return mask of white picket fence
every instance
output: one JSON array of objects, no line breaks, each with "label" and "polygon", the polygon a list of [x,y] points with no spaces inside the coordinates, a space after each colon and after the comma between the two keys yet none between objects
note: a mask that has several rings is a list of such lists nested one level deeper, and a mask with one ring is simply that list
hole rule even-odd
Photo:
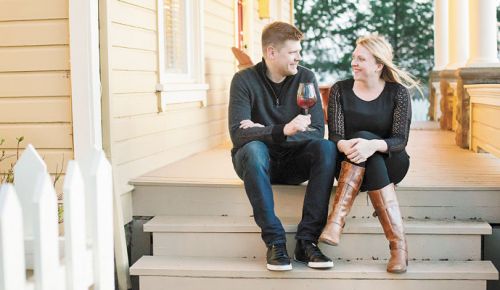
[{"label": "white picket fence", "polygon": [[92,288],[96,290],[114,290],[113,213],[113,200],[111,167],[102,150],[93,152],[83,169],[88,178],[90,186],[85,188],[79,164],[75,161],[69,161],[63,186],[64,200],[64,237],[59,237],[58,230],[57,197],[45,164],[34,148],[29,144],[14,167],[15,185],[5,184],[0,185],[0,290],[23,290],[27,289],[44,290],[80,290]]}]

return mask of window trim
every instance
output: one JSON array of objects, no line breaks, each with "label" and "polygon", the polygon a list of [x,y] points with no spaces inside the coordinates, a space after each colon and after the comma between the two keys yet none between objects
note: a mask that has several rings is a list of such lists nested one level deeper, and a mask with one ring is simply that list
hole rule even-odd
[{"label": "window trim", "polygon": [[156,90],[159,95],[159,110],[163,112],[167,104],[194,102],[201,102],[203,106],[206,106],[207,91],[209,87],[205,82],[204,63],[204,35],[203,31],[204,15],[204,0],[184,0],[187,5],[186,10],[186,21],[193,25],[187,25],[187,43],[188,47],[187,70],[187,74],[174,74],[165,72],[165,41],[164,18],[163,0],[157,0],[158,60],[158,78],[159,82],[156,86]]}]

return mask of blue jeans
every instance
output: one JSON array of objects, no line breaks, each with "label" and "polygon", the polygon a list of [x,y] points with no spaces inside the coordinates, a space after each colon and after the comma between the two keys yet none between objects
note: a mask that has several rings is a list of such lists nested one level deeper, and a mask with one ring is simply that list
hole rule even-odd
[{"label": "blue jeans", "polygon": [[268,147],[265,143],[258,141],[253,141],[246,144],[233,155],[233,165],[239,177],[243,180],[246,192],[252,206],[255,220],[262,232],[262,238],[267,246],[286,242],[284,229],[274,210],[274,199],[271,184],[279,184],[296,185],[309,180],[304,199],[302,218],[298,226],[296,238],[316,242],[326,222],[329,201],[333,183],[337,152],[335,144],[328,140],[311,140],[306,143],[289,148],[277,147]]}]

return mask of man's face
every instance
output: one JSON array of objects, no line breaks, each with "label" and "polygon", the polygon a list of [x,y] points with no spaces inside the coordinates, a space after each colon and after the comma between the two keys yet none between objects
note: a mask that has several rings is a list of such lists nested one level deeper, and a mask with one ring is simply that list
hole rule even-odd
[{"label": "man's face", "polygon": [[302,59],[300,53],[302,48],[300,42],[295,40],[286,40],[281,46],[277,48],[273,48],[271,52],[269,52],[268,56],[267,65],[272,67],[279,73],[284,77],[291,75],[295,75],[298,71],[297,69],[299,61]]}]

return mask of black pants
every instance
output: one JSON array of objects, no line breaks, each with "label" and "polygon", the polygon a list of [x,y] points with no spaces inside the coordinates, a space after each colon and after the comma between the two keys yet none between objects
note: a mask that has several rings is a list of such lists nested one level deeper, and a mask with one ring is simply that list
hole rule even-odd
[{"label": "black pants", "polygon": [[[410,162],[409,161],[409,157],[405,150],[398,152],[391,152],[391,154],[376,152],[364,162],[356,165],[361,166],[366,168],[362,185],[360,191],[367,191],[380,189],[391,183],[397,184],[404,178],[408,171]],[[369,140],[378,139],[384,139],[368,131],[360,131],[348,136],[347,139],[360,138]],[[349,161],[344,153],[340,153],[337,159],[337,163],[336,178],[338,179],[340,172],[341,161]]]}]

